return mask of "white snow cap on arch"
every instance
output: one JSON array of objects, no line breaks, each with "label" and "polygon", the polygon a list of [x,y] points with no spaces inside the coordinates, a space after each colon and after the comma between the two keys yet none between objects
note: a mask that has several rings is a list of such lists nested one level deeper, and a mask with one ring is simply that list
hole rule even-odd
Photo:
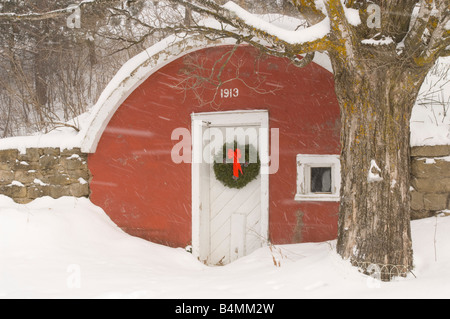
[{"label": "white snow cap on arch", "polygon": [[[152,46],[131,59],[124,64],[109,83],[100,96],[96,104],[92,107],[88,121],[80,131],[80,146],[82,151],[88,153],[94,153],[105,128],[116,111],[129,95],[150,76],[164,66],[182,56],[195,51],[209,47],[234,44],[237,42],[233,39],[222,39],[214,41],[209,40],[202,36],[193,36],[189,37],[172,35]],[[331,65],[328,58],[325,54],[317,53],[313,61],[332,73]]]}]

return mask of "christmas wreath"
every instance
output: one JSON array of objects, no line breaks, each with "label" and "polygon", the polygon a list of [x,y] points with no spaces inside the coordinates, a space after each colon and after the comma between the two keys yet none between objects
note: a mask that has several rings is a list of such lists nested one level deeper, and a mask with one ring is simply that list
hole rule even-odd
[{"label": "christmas wreath", "polygon": [[250,144],[246,144],[245,146],[241,146],[235,141],[232,143],[225,143],[220,151],[215,155],[213,168],[216,179],[229,188],[234,188],[241,189],[259,176],[260,169],[260,161],[257,150]]}]

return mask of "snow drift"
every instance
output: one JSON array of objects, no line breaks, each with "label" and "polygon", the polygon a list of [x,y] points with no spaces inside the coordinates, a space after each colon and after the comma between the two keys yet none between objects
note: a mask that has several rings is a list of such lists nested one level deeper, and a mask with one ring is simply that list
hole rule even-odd
[{"label": "snow drift", "polygon": [[118,228],[101,209],[85,198],[64,197],[57,199],[45,197],[24,205],[15,204],[9,197],[0,196],[0,298],[214,298],[438,298],[450,298],[450,218],[435,217],[412,222],[415,268],[407,278],[401,278],[388,283],[378,281],[360,273],[334,252],[335,241],[274,246],[265,247],[226,266],[208,267],[195,260],[192,255],[183,248],[171,248],[159,245],[128,235]]}]

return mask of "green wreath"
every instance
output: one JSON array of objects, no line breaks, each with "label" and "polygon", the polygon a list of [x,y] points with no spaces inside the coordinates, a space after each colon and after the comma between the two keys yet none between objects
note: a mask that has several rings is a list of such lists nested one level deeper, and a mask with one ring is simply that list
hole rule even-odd
[{"label": "green wreath", "polygon": [[[260,161],[258,153],[252,144],[246,144],[245,146],[241,146],[235,141],[231,143],[225,143],[220,151],[215,155],[213,168],[216,179],[220,181],[224,185],[231,188],[241,189],[258,177],[260,170]],[[249,156],[256,154],[256,161]],[[240,158],[237,159],[230,155],[233,155]]]}]

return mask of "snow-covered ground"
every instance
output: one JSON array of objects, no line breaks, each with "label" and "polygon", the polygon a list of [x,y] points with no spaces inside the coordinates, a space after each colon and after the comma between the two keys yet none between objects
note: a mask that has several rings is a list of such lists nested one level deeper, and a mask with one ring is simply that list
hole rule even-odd
[{"label": "snow-covered ground", "polygon": [[[101,209],[85,198],[64,197],[59,199],[42,198],[25,205],[17,204],[7,197],[0,195],[0,298],[156,298],[223,299],[334,298],[450,298],[450,217],[435,217],[412,222],[415,268],[410,276],[387,283],[378,281],[360,273],[339,257],[334,250],[335,241],[274,246],[263,248],[226,266],[208,267],[199,262],[183,248],[171,248],[146,241],[129,235],[120,230]],[[279,261],[280,267],[274,265],[273,258]]]}]

